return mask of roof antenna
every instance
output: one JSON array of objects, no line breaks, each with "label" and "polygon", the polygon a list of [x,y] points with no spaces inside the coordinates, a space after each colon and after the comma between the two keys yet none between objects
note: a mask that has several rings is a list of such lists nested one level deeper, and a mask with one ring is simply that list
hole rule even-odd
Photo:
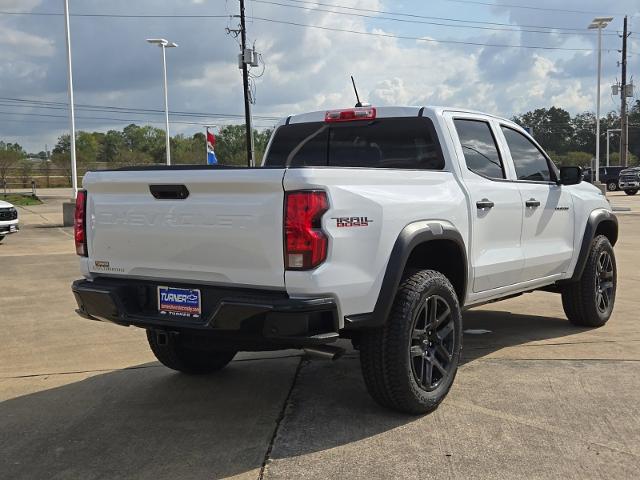
[{"label": "roof antenna", "polygon": [[351,79],[355,93],[357,101],[355,107],[362,107],[363,105],[360,100],[359,97],[355,82],[354,78],[351,74]]}]

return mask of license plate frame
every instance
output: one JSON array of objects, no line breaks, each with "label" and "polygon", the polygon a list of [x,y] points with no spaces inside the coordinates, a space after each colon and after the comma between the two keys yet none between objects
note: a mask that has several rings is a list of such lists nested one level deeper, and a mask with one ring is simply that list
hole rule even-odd
[{"label": "license plate frame", "polygon": [[157,294],[158,312],[161,315],[191,319],[197,319],[201,317],[202,313],[202,298],[200,289],[196,289],[166,286],[160,284],[157,288]]}]

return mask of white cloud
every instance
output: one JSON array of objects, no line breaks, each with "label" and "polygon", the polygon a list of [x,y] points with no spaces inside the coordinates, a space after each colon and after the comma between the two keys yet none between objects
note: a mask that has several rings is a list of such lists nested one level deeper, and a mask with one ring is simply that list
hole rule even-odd
[{"label": "white cloud", "polygon": [[26,11],[30,11],[42,2],[39,0],[0,0],[0,10],[5,11],[10,11],[14,12],[19,11],[23,12]]},{"label": "white cloud", "polygon": [[51,39],[47,39],[39,36],[5,27],[0,29],[0,43],[3,47],[0,50],[0,58],[22,58],[26,56],[37,57],[50,57],[54,52],[54,43]]},{"label": "white cloud", "polygon": [[[344,33],[254,20],[248,22],[249,39],[263,55],[266,63],[264,75],[256,81],[256,115],[278,115],[354,105],[354,96],[349,76],[354,75],[362,98],[378,105],[405,104],[463,106],[507,116],[554,104],[574,112],[590,109],[593,102],[593,55],[585,53],[466,46]],[[162,109],[161,68],[159,53],[143,42],[145,37],[161,35],[176,41],[181,46],[167,54],[169,81],[169,104],[174,111],[242,113],[241,76],[235,60],[239,50],[236,42],[225,33],[226,20],[204,18],[182,19],[121,19],[73,17],[72,28],[76,98],[78,103]],[[61,17],[9,17],[1,19],[0,41],[6,46],[0,52],[0,82],[5,96],[65,101],[66,85],[64,30]],[[248,14],[277,20],[374,33],[486,43],[511,44],[521,43],[592,48],[594,38],[582,35],[543,35],[456,29],[435,29],[430,26],[375,21],[364,17],[329,14],[326,6],[305,10],[249,2]],[[177,0],[161,8],[150,0],[115,0],[109,1],[87,0],[71,8],[81,12],[218,14],[237,11],[237,1]],[[10,137],[29,146],[35,141],[52,143],[66,121],[62,118],[59,125],[0,122],[0,139]],[[490,20],[504,21],[506,15],[516,24],[535,25],[552,24],[583,28],[583,16],[557,14],[551,23],[547,12],[501,8]],[[407,0],[400,6],[392,1],[362,0],[348,3],[350,7],[386,10],[402,10],[431,15],[424,2]],[[34,0],[0,0],[0,9],[50,11],[50,5]],[[604,86],[615,79],[617,54],[604,54]],[[569,0],[561,8],[592,10],[602,8],[596,0]],[[108,126],[96,121],[83,121],[79,112],[79,128],[92,129]],[[619,10],[638,11],[637,0],[620,0]],[[176,123],[171,131],[188,133],[199,127]],[[539,0],[539,6],[557,7],[557,0]],[[640,54],[640,44],[632,38],[631,48]],[[607,37],[606,46],[613,46],[618,37]],[[452,11],[451,17],[464,17],[466,12]],[[342,0],[325,0],[321,3],[343,4]],[[636,74],[640,57],[635,57]]]}]

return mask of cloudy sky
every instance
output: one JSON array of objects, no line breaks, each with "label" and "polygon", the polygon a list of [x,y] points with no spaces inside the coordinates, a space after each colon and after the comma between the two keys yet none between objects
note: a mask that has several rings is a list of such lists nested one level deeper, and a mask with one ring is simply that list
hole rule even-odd
[{"label": "cloudy sky", "polygon": [[[247,0],[248,38],[261,54],[265,65],[251,70],[255,78],[255,124],[264,128],[273,124],[272,118],[303,111],[349,106],[354,103],[349,76],[355,75],[362,97],[376,105],[446,105],[467,107],[507,116],[554,104],[575,113],[595,109],[595,58],[596,36],[585,28],[595,15],[612,15],[616,19],[603,35],[603,72],[602,111],[617,109],[608,87],[620,77],[618,65],[623,14],[628,13],[631,32],[629,73],[640,77],[640,2],[636,0],[564,0],[267,0]],[[238,43],[224,28],[237,28],[238,0],[70,0],[71,26],[77,129],[96,130],[120,129],[131,122],[163,126],[163,106],[160,50],[144,42],[148,37],[165,37],[180,44],[178,48],[167,51],[170,111],[173,134],[202,131],[202,125],[234,123],[243,112],[241,74],[237,66]],[[65,106],[67,91],[63,0],[0,0],[0,140],[18,142],[34,153],[54,144],[58,136],[68,130]]]}]

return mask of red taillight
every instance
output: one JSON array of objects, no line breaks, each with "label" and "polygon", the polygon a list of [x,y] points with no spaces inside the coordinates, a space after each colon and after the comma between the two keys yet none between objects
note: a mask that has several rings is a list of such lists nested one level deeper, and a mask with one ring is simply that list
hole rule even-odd
[{"label": "red taillight", "polygon": [[325,115],[325,122],[329,123],[362,120],[372,120],[376,118],[376,107],[359,107],[361,108],[356,108],[341,110],[335,110],[327,111]]},{"label": "red taillight", "polygon": [[328,202],[326,193],[322,191],[298,191],[286,193],[285,199],[285,268],[291,270],[303,270],[315,268],[326,259],[328,239],[321,229],[321,217],[328,209]]},{"label": "red taillight", "polygon": [[74,236],[76,249],[76,253],[81,256],[87,256],[86,229],[86,200],[87,196],[85,190],[79,190],[77,194],[74,218]]}]

